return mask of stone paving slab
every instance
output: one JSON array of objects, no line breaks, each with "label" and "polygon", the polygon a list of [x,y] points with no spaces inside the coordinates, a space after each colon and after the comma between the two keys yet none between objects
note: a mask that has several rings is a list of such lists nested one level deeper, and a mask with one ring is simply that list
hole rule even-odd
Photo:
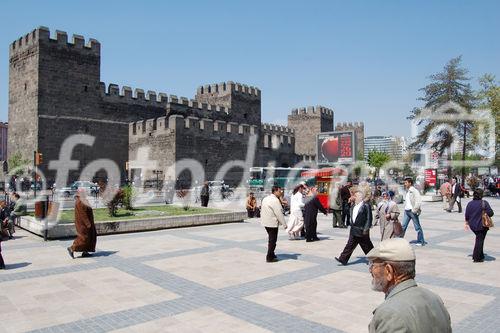
[{"label": "stone paving slab", "polygon": [[[256,218],[243,223],[207,226],[98,237],[98,253],[92,258],[70,259],[65,249],[71,240],[42,242],[39,238],[21,230],[16,233],[16,239],[3,242],[2,247],[8,270],[0,271],[0,332],[213,332],[365,332],[374,308],[383,301],[383,294],[370,290],[371,278],[361,249],[356,250],[348,266],[340,266],[333,259],[343,248],[348,236],[348,230],[331,228],[331,218],[320,215],[318,229],[322,240],[318,242],[290,241],[285,231],[280,230],[276,253],[281,261],[271,264],[264,262],[268,236]],[[486,239],[485,251],[488,255],[486,263],[474,264],[471,259],[474,235],[463,230],[463,214],[445,212],[439,203],[425,203],[421,219],[428,246],[415,248],[417,256],[417,283],[438,293],[450,311],[454,332],[495,332],[500,326],[500,283],[497,278],[500,267],[499,228],[491,229]],[[371,231],[373,243],[379,243],[380,234],[376,225]],[[488,199],[495,211],[500,212],[500,200]],[[416,235],[410,223],[406,238],[415,241]]]}]

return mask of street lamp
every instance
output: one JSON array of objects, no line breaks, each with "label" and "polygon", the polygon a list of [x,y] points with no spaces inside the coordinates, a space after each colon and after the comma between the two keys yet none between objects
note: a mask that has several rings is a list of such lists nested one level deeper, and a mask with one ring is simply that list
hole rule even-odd
[{"label": "street lamp", "polygon": [[159,181],[159,175],[163,173],[163,171],[161,170],[153,170],[153,172],[156,176],[157,191],[158,190],[160,190]]}]

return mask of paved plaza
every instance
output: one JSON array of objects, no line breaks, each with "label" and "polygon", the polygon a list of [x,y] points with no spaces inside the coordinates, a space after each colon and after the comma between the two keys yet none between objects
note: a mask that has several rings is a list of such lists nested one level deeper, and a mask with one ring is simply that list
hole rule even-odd
[{"label": "paved plaza", "polygon": [[[280,260],[276,263],[265,263],[267,235],[257,218],[238,223],[98,237],[98,252],[94,257],[71,259],[65,251],[71,240],[44,242],[38,237],[18,229],[15,239],[2,244],[7,270],[0,272],[0,332],[316,332],[365,332],[374,310],[384,299],[383,294],[370,290],[371,278],[360,248],[356,250],[349,265],[341,266],[332,258],[340,253],[346,242],[348,230],[331,228],[331,216],[319,218],[320,242],[290,241],[281,228],[276,252]],[[486,262],[478,264],[472,263],[473,233],[463,231],[463,214],[443,212],[441,203],[424,203],[421,220],[428,246],[415,248],[417,259],[417,282],[440,295],[451,315],[454,332],[498,332],[500,325],[500,232],[498,227],[490,231],[485,242]],[[487,198],[498,215],[500,211],[500,200]],[[374,243],[379,242],[379,229],[376,225],[371,232]],[[409,240],[417,239],[411,224],[405,237]]]}]

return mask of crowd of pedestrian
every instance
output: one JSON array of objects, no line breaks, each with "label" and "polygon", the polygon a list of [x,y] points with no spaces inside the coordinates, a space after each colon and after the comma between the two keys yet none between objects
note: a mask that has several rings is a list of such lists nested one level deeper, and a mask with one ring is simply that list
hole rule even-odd
[{"label": "crowd of pedestrian", "polygon": [[[332,228],[350,228],[346,245],[340,255],[334,259],[342,265],[347,265],[355,248],[360,245],[369,263],[369,270],[372,276],[372,290],[385,292],[385,301],[373,313],[373,318],[369,326],[370,332],[451,332],[450,316],[440,297],[432,292],[417,285],[415,281],[415,270],[416,258],[415,253],[409,242],[403,237],[411,220],[417,234],[415,245],[423,246],[427,244],[420,220],[422,209],[422,199],[418,190],[414,187],[413,179],[408,177],[403,181],[406,190],[402,212],[394,199],[396,193],[378,188],[373,192],[362,183],[355,188],[349,180],[342,186],[337,184],[333,191],[330,207],[333,217]],[[302,239],[301,232],[305,230],[305,237],[306,242],[319,240],[316,233],[318,211],[328,214],[316,196],[316,187],[309,188],[304,184],[299,184],[293,191],[291,197],[290,216],[287,222],[283,213],[280,199],[284,192],[278,187],[273,187],[272,193],[262,200],[262,215],[261,224],[264,225],[269,236],[266,262],[274,262],[278,261],[275,251],[278,234],[278,229],[281,225],[287,232],[290,240]],[[481,262],[486,259],[483,250],[485,237],[492,224],[493,210],[487,201],[483,200],[484,191],[480,188],[473,191],[473,200],[468,203],[465,209],[465,229],[473,231],[476,237],[472,258],[474,262]],[[456,177],[441,187],[440,191],[443,195],[443,209],[451,213],[456,203],[459,214],[462,210],[461,199],[463,195],[463,188]],[[375,247],[370,237],[371,227],[378,224],[380,228],[381,242]]]}]

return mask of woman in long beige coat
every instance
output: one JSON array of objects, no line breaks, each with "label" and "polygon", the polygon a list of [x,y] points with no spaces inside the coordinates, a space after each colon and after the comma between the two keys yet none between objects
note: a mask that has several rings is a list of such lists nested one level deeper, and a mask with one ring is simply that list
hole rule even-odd
[{"label": "woman in long beige coat", "polygon": [[382,241],[386,239],[397,237],[394,231],[394,222],[397,220],[400,213],[397,204],[393,199],[394,195],[394,192],[391,191],[382,193],[382,201],[377,205],[376,218],[379,219],[380,224],[381,240]]}]

